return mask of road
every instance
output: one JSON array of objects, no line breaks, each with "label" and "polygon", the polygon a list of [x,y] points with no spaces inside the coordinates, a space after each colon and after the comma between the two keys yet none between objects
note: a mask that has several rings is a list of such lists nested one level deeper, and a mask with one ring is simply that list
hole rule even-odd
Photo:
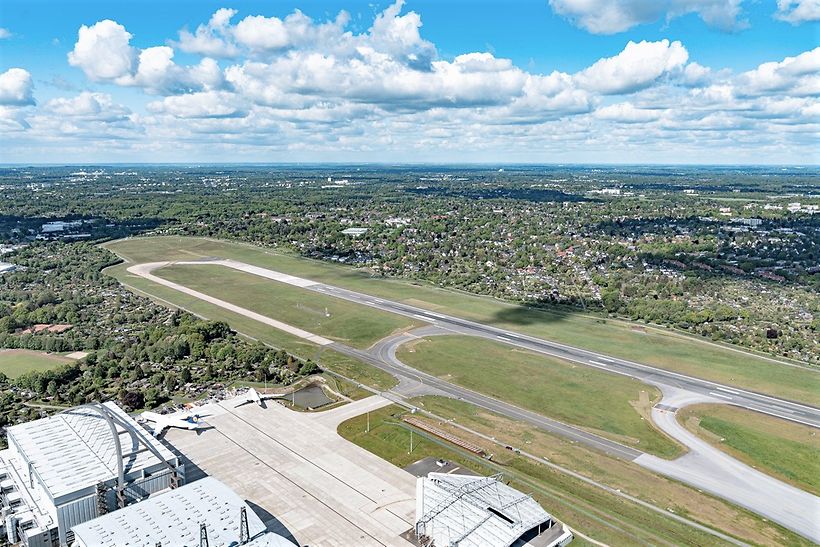
[{"label": "road", "polygon": [[[439,393],[462,400],[626,460],[724,498],[770,519],[813,540],[820,544],[820,498],[785,484],[753,469],[692,435],[677,423],[675,412],[687,404],[707,402],[733,404],[818,428],[820,410],[804,405],[575,348],[370,296],[230,260],[212,260],[176,262],[191,265],[209,264],[225,266],[383,310],[428,321],[431,325],[384,339],[367,350],[359,350],[286,325],[288,332],[309,340],[321,339],[324,346],[354,357],[388,372],[422,393]],[[580,429],[450,383],[407,366],[396,357],[396,350],[401,344],[416,338],[454,333],[496,340],[503,343],[639,379],[660,388],[665,396],[653,410],[653,422],[689,449],[687,454],[673,461],[664,460]],[[151,271],[168,263],[133,265],[128,270],[160,284],[191,295],[250,317],[258,314],[153,275]],[[277,326],[278,321],[262,316],[266,324]]]}]

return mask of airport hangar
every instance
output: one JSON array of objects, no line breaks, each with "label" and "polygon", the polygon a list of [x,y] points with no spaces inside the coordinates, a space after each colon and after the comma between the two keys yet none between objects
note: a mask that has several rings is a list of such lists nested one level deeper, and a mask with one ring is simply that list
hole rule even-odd
[{"label": "airport hangar", "polygon": [[[248,545],[252,547],[284,547],[291,542],[267,530],[252,508],[216,477],[206,477],[184,486],[185,469],[179,458],[113,403],[83,405],[40,420],[8,428],[9,448],[0,452],[0,483],[5,529],[9,541],[31,547],[130,545],[156,547],[162,545]],[[552,547],[568,543],[573,538],[531,498],[499,482],[497,477],[467,479],[432,473],[418,480],[415,523],[408,517],[407,531],[388,540],[389,545],[479,545]],[[275,403],[269,410],[291,414],[300,422],[305,436],[315,436],[309,416],[295,413]],[[350,466],[337,460],[329,471],[341,480]],[[270,423],[264,408],[247,409],[246,415],[260,414],[258,419]],[[380,459],[396,473],[407,475],[408,485],[417,481],[413,476]],[[345,503],[332,497],[318,500],[323,505]],[[338,437],[354,454],[364,450]],[[316,505],[307,504],[304,516],[309,519]],[[322,463],[305,460],[308,468]],[[362,519],[374,519],[374,514],[363,514]]]}]

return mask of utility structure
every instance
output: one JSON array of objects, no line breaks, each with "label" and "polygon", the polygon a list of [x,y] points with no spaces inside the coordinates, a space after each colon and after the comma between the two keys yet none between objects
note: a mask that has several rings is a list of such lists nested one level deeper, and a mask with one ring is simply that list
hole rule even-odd
[{"label": "utility structure", "polygon": [[9,448],[0,452],[0,478],[2,482],[3,524],[8,541],[31,547],[54,547],[71,544],[73,539],[72,528],[76,525],[143,499],[152,494],[177,487],[184,483],[184,466],[170,450],[153,438],[114,402],[81,405],[43,419],[9,427],[7,431]]}]

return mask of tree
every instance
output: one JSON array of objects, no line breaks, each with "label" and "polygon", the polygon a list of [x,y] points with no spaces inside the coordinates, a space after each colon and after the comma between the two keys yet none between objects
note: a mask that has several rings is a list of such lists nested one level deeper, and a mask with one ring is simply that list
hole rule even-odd
[{"label": "tree", "polygon": [[136,391],[129,391],[124,394],[121,400],[122,403],[133,411],[139,409],[144,408],[146,403],[144,395],[140,392]]},{"label": "tree", "polygon": [[307,376],[312,374],[316,374],[321,372],[320,368],[317,364],[310,360],[308,360],[302,365],[298,371],[300,375]]}]

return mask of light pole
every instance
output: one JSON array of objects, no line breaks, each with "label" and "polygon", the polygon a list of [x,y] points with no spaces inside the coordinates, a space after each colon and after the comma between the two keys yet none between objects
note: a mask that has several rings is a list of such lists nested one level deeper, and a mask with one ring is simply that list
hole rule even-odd
[{"label": "light pole", "polygon": [[369,413],[369,409],[367,412],[367,422],[366,433],[369,433],[370,427],[370,422]]}]

